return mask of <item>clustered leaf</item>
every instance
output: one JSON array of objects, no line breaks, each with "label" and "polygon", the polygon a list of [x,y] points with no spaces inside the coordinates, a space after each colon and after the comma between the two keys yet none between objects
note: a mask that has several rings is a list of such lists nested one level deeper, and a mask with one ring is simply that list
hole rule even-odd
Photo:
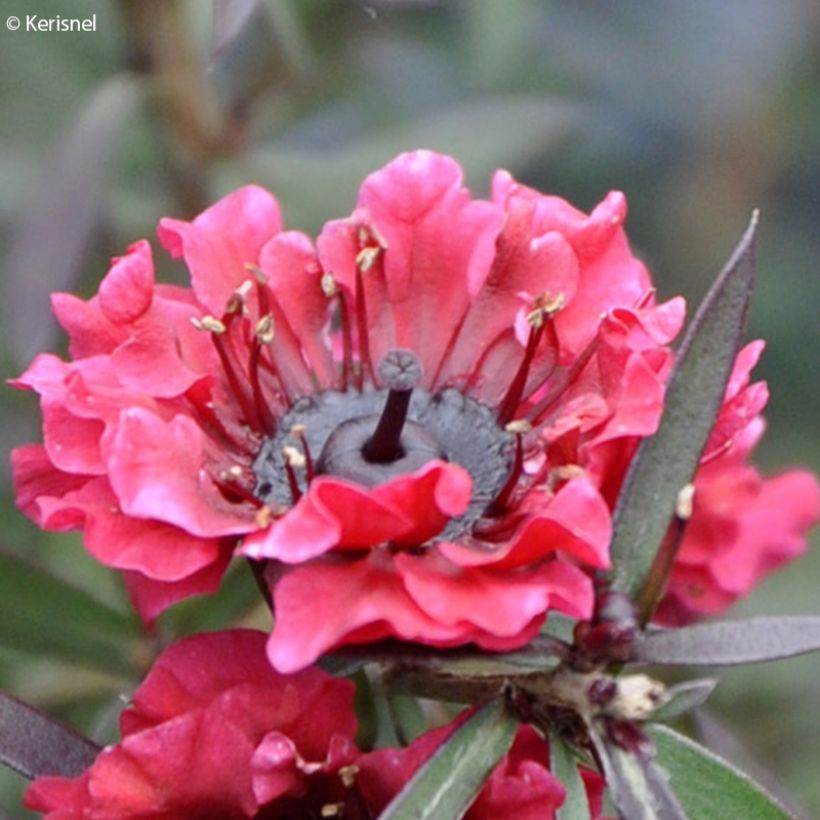
[{"label": "clustered leaf", "polygon": [[629,468],[615,511],[611,555],[613,563],[613,588],[637,599],[674,512],[678,494],[692,479],[718,412],[734,360],[741,344],[752,291],[754,268],[754,242],[757,220],[756,212],[726,265],[702,302],[684,337],[666,392],[665,408],[656,434],[643,440]]},{"label": "clustered leaf", "polygon": [[381,820],[437,820],[444,817],[456,820],[464,815],[491,771],[508,750],[515,736],[517,721],[507,710],[503,700],[499,698],[486,704],[460,725],[417,772],[381,815]]}]

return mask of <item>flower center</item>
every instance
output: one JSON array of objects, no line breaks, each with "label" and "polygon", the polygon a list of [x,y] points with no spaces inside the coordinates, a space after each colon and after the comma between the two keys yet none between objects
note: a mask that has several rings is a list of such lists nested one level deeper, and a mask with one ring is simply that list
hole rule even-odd
[{"label": "flower center", "polygon": [[[467,470],[473,479],[472,499],[467,512],[448,526],[441,538],[450,538],[469,530],[502,491],[515,462],[515,436],[498,425],[495,411],[451,388],[434,394],[416,386],[421,377],[421,367],[416,356],[408,350],[390,350],[378,367],[379,388],[342,391],[331,390],[298,399],[281,420],[276,434],[264,442],[252,466],[257,479],[255,495],[269,505],[289,505],[295,502],[314,475],[334,475],[370,487],[419,469],[434,458],[458,464]],[[312,454],[320,454],[314,465]]]}]

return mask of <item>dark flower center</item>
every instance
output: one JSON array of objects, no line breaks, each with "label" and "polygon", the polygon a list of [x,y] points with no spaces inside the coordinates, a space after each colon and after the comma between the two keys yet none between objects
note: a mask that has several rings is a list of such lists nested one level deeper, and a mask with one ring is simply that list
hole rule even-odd
[{"label": "dark flower center", "polygon": [[315,475],[334,475],[371,487],[420,468],[435,458],[461,465],[471,475],[474,487],[468,511],[449,525],[441,536],[449,539],[470,530],[504,488],[515,461],[515,436],[499,426],[495,411],[451,388],[433,394],[415,387],[422,375],[417,357],[408,350],[392,350],[385,356],[378,368],[380,388],[341,391],[331,390],[298,399],[280,420],[276,434],[264,442],[252,466],[257,478],[255,495],[270,506],[291,505]]}]

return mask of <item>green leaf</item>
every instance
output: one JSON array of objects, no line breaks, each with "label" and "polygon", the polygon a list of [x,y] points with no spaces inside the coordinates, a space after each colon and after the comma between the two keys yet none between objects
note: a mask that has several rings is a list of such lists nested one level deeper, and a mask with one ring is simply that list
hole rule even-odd
[{"label": "green leaf", "polygon": [[171,631],[175,637],[192,634],[198,632],[222,629],[235,624],[263,602],[261,593],[253,577],[252,571],[245,562],[235,561],[229,568],[216,593],[195,597],[181,603],[169,610],[162,617],[161,623]]},{"label": "green leaf", "polygon": [[58,578],[19,559],[0,552],[0,645],[29,653],[48,656],[88,665],[108,672],[133,675],[136,669],[132,652],[140,632],[134,619],[101,603],[83,591],[70,585]]},{"label": "green leaf", "polygon": [[512,744],[518,723],[507,711],[503,699],[495,699],[477,711],[454,731],[416,773],[380,816],[380,820],[457,820],[463,816],[481,789],[487,777]]},{"label": "green leaf", "polygon": [[667,727],[656,725],[647,727],[648,733],[656,745],[658,764],[668,773],[670,784],[691,820],[713,820],[717,818],[753,818],[757,820],[784,820],[790,816],[764,789],[738,770],[700,745]]},{"label": "green leaf", "polygon": [[642,441],[629,469],[615,511],[611,554],[614,567],[613,588],[635,599],[643,586],[674,512],[679,492],[692,480],[721,404],[736,355],[742,341],[752,288],[754,265],[754,240],[757,218],[756,211],[747,229],[724,268],[702,302],[685,335],[666,391],[665,408],[657,433]]},{"label": "green leaf", "polygon": [[820,650],[820,616],[776,616],[772,617],[757,617],[739,620],[697,624],[682,628],[649,632],[640,636],[635,645],[633,661],[656,664],[708,666],[737,665],[787,658]]},{"label": "green leaf", "polygon": [[663,772],[656,764],[651,749],[637,749],[628,751],[595,730],[590,735],[600,762],[613,800],[621,816],[630,820],[689,820]]},{"label": "green leaf", "polygon": [[705,703],[719,682],[711,677],[697,680],[684,682],[673,686],[667,690],[665,700],[662,705],[652,711],[651,719],[655,721],[666,721],[674,719]]},{"label": "green leaf", "polygon": [[558,733],[551,731],[549,735],[550,757],[550,770],[560,781],[566,790],[566,800],[556,813],[556,820],[589,820],[590,816],[586,790],[579,772],[576,759],[571,749]]},{"label": "green leaf", "polygon": [[80,774],[93,762],[100,750],[99,746],[32,707],[8,695],[0,693],[0,761],[29,779],[47,775],[74,777]]}]

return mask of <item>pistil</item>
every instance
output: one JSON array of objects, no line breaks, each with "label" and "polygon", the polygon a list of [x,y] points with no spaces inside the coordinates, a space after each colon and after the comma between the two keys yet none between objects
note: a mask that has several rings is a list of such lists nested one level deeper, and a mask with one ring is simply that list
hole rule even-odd
[{"label": "pistil", "polygon": [[404,455],[401,438],[408,411],[413,388],[417,385],[422,373],[420,364],[416,356],[410,350],[396,349],[388,352],[377,369],[381,382],[390,390],[381,416],[373,434],[363,447],[362,454],[365,460],[371,463],[387,463],[395,461]]}]

